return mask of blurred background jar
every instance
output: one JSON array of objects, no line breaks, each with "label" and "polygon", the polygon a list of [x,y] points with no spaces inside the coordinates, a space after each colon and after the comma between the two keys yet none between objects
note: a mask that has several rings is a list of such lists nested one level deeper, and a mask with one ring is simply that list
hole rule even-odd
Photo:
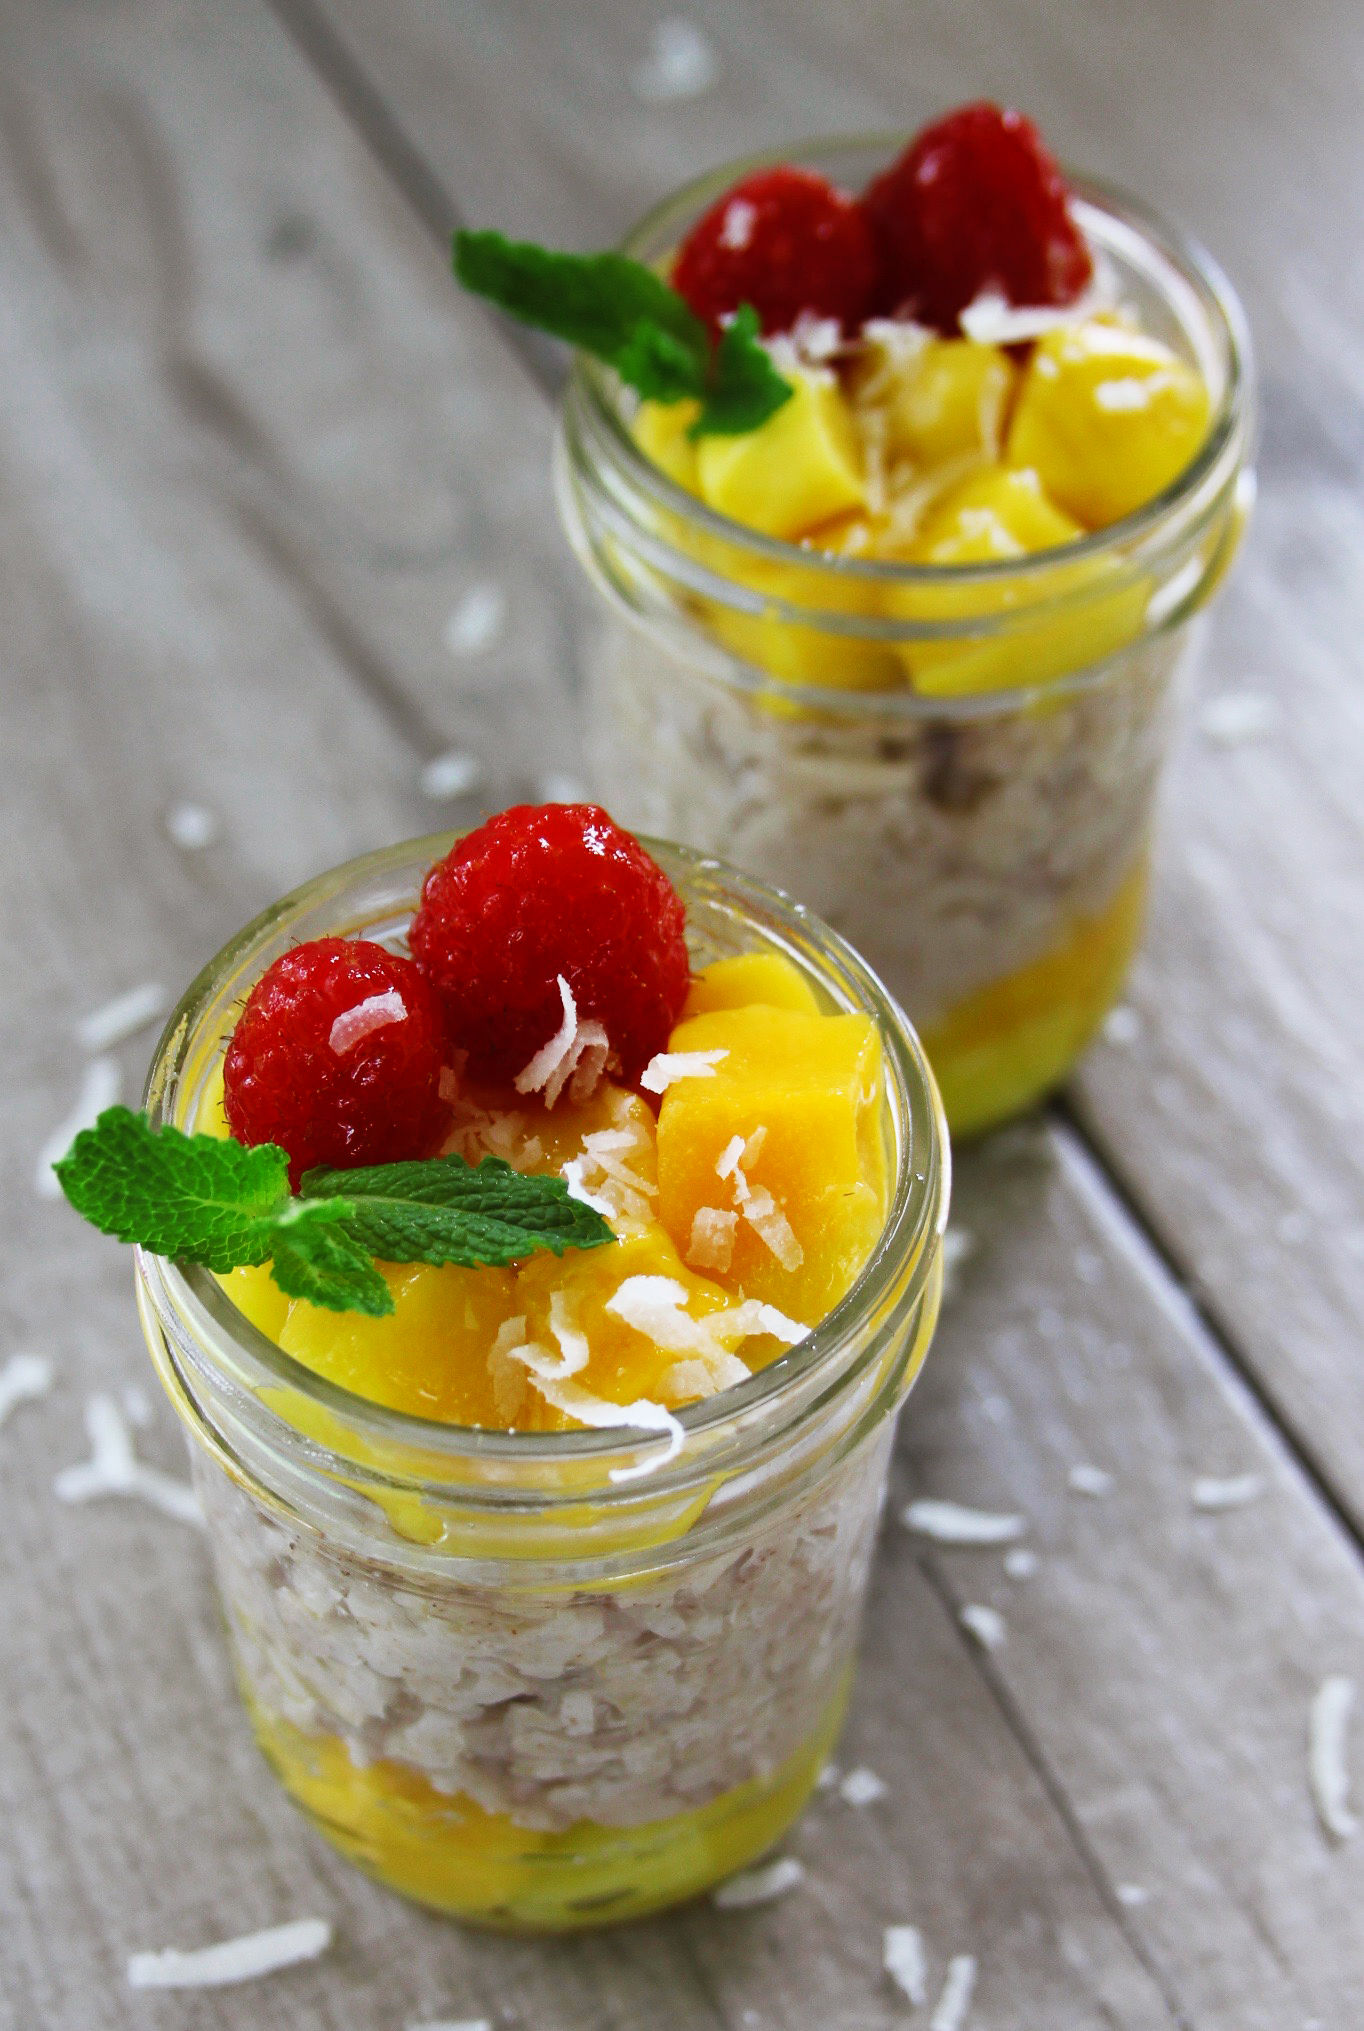
[{"label": "blurred background jar", "polygon": [[[590,786],[621,823],[714,851],[789,891],[840,930],[880,971],[923,1035],[954,1132],[982,1130],[1033,1102],[1063,1077],[1117,999],[1141,935],[1156,793],[1198,618],[1233,557],[1252,500],[1253,378],[1244,320],[1230,288],[1210,261],[1124,197],[1081,183],[1074,206],[1111,299],[1198,375],[1207,391],[1207,421],[1190,461],[1148,501],[1085,535],[1038,490],[1034,474],[983,458],[957,478],[954,521],[907,560],[867,554],[859,516],[830,517],[815,544],[762,532],[763,484],[783,468],[769,460],[747,501],[740,439],[708,439],[702,457],[727,463],[729,515],[698,498],[687,406],[643,412],[608,370],[580,356],[565,398],[557,461],[557,499],[572,543],[602,597],[588,664]],[[759,163],[733,163],[688,187],[641,222],[624,251],[661,264],[716,198]],[[858,190],[898,147],[886,138],[803,149],[796,160]],[[975,514],[1020,531],[1026,555],[982,559],[960,535]],[[791,485],[805,484],[799,445],[818,371],[774,420],[792,440]],[[1014,373],[1004,350],[979,346],[971,366]],[[969,392],[977,405],[1009,397],[984,385]]]}]

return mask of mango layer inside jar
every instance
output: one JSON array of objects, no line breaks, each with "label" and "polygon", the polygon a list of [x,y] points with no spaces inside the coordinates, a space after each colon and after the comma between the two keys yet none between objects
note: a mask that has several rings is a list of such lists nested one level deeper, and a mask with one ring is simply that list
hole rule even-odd
[{"label": "mango layer inside jar", "polygon": [[[586,1103],[562,1098],[553,1111],[510,1090],[461,1087],[445,1148],[474,1162],[491,1153],[526,1171],[569,1176],[607,1218],[617,1239],[598,1249],[538,1254],[508,1268],[381,1264],[395,1307],[385,1318],[327,1311],[282,1294],[265,1265],[235,1270],[220,1280],[230,1297],[258,1328],[307,1368],[371,1402],[443,1422],[545,1432],[592,1423],[591,1401],[623,1406],[644,1399],[671,1410],[717,1392],[777,1358],[846,1294],[870,1255],[885,1220],[889,1192],[880,1034],[866,1015],[822,1013],[800,970],[778,954],[751,954],[720,961],[697,976],[668,1052],[688,1054],[691,1072],[667,1086],[658,1107],[606,1079]],[[199,1125],[225,1131],[219,1094],[208,1095]]]},{"label": "mango layer inside jar", "polygon": [[[795,391],[787,403],[757,429],[736,437],[688,438],[695,406],[643,403],[633,426],[640,448],[676,482],[719,515],[809,552],[810,563],[756,554],[671,518],[672,533],[724,576],[765,603],[754,612],[709,597],[698,603],[709,630],[740,660],[780,680],[837,689],[887,690],[906,685],[934,697],[1035,685],[1102,660],[1141,636],[1153,587],[1106,557],[1065,560],[1065,548],[1154,500],[1186,469],[1207,436],[1212,405],[1202,376],[1161,341],[1118,316],[1097,316],[1059,327],[1033,345],[1021,367],[996,345],[882,326],[835,366],[781,366]],[[886,583],[826,566],[859,559],[945,567],[1012,563],[1055,550],[1057,567],[1036,581],[1015,621],[1018,585],[975,577],[953,584]],[[941,640],[895,640],[905,623],[962,628]],[[813,626],[792,616],[802,607],[833,619]]]}]

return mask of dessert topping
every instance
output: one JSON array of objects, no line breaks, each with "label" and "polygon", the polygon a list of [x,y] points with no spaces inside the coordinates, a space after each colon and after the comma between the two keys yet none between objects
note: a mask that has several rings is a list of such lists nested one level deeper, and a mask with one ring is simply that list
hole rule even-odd
[{"label": "dessert topping", "polygon": [[[411,933],[412,953],[442,997],[450,1045],[466,1051],[471,1078],[515,1080],[522,1092],[563,1070],[588,1024],[601,1026],[625,1081],[634,1083],[654,1056],[663,1051],[687,993],[690,971],[684,936],[685,909],[667,877],[639,844],[595,805],[513,806],[462,839],[429,873]],[[561,1049],[571,1003],[574,1022],[569,1044]]]},{"label": "dessert topping", "polygon": [[304,1173],[298,1197],[290,1193],[288,1152],[270,1143],[247,1147],[238,1141],[151,1127],[145,1116],[116,1106],[80,1135],[56,1169],[62,1188],[76,1210],[106,1234],[220,1273],[270,1260],[272,1278],[286,1294],[331,1310],[385,1316],[394,1309],[390,1289],[374,1263],[507,1264],[541,1251],[594,1248],[615,1239],[601,1215],[571,1197],[562,1178],[521,1174],[494,1157],[473,1168],[457,1156],[340,1171],[323,1167]]},{"label": "dessert topping", "polygon": [[697,315],[716,333],[742,304],[754,306],[763,334],[789,333],[802,317],[835,320],[845,329],[855,329],[871,306],[876,279],[876,252],[870,223],[855,201],[820,175],[802,168],[783,166],[754,173],[727,193],[699,220],[681,246],[672,274],[673,285]]},{"label": "dessert topping", "polygon": [[1032,122],[1019,113],[980,102],[957,109],[921,132],[898,159],[871,184],[861,200],[881,259],[881,309],[909,315],[945,334],[955,334],[962,311],[982,296],[997,294],[1014,306],[1073,304],[1092,277],[1092,258],[1071,212],[1067,183]]},{"label": "dessert topping", "polygon": [[441,1020],[436,997],[415,964],[371,942],[328,937],[298,946],[277,959],[254,987],[233,1035],[224,1065],[224,1101],[229,1124],[239,1143],[281,1145],[288,1153],[293,1184],[311,1167],[378,1164],[431,1151],[445,1119],[439,1093],[442,1053]]}]

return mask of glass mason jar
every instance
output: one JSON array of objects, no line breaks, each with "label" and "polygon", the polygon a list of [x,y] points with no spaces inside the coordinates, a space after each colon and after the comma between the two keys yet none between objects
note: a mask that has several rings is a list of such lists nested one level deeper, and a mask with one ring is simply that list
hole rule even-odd
[{"label": "glass mason jar", "polygon": [[[606,368],[579,356],[567,390],[556,457],[556,489],[568,536],[603,599],[588,665],[588,745],[593,790],[620,821],[715,852],[798,895],[869,957],[922,1033],[954,1133],[986,1128],[1033,1101],[1062,1078],[1118,995],[1141,931],[1154,800],[1193,623],[1228,566],[1252,501],[1253,384],[1245,319],[1215,265],[1124,197],[1081,182],[1075,210],[1118,299],[1205,377],[1213,420],[1198,456],[1162,495],[1100,533],[1017,561],[947,567],[836,557],[755,533],[712,511],[645,457],[630,434],[631,400]],[[761,163],[794,159],[858,189],[903,143],[886,137],[803,148],[728,166],[690,185],[649,215],[624,244],[637,259],[659,263],[724,190]]]},{"label": "glass mason jar", "polygon": [[[682,1450],[662,1464],[658,1434],[584,1431],[533,1434],[455,1427],[383,1409],[318,1377],[250,1326],[210,1273],[138,1252],[138,1302],[152,1357],[186,1430],[243,1697],[263,1751],[287,1790],[342,1853],[385,1883],[439,1909],[506,1930],[569,1929],[645,1913],[694,1894],[766,1849],[799,1814],[841,1723],[897,1412],[927,1353],[940,1297],[950,1162],[940,1104],[918,1041],[880,983],[840,938],[779,895],[687,850],[650,845],[686,900],[694,963],[752,949],[782,952],[800,967],[827,1009],[869,1011],[884,1037],[889,1220],[854,1289],[804,1342],[741,1385],[681,1411]],[[298,940],[342,933],[400,945],[426,869],[452,842],[436,837],[370,856],[314,881],[255,920],[205,969],[173,1016],[150,1076],[146,1102],[154,1123],[194,1127],[243,997],[268,964]]]}]

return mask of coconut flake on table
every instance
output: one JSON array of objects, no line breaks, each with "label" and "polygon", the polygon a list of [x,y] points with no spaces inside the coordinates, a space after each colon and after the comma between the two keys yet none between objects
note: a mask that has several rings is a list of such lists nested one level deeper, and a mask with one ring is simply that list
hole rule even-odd
[{"label": "coconut flake on table", "polygon": [[927,1968],[922,1935],[918,1928],[907,1924],[890,1925],[884,1929],[882,1963],[886,1972],[912,2006],[921,2007],[927,2000]]},{"label": "coconut flake on table", "polygon": [[45,1141],[36,1161],[34,1181],[39,1197],[55,1201],[63,1196],[53,1166],[67,1154],[78,1133],[93,1126],[100,1114],[118,1103],[122,1086],[122,1075],[117,1061],[107,1056],[96,1056],[86,1065],[77,1098],[69,1114]]},{"label": "coconut flake on table", "polygon": [[329,1034],[329,1047],[336,1056],[345,1056],[366,1038],[379,1030],[408,1020],[408,1010],[399,989],[391,989],[369,996],[351,1008],[343,1011],[334,1019]]},{"label": "coconut flake on table", "polygon": [[731,1268],[739,1214],[718,1208],[703,1206],[695,1210],[685,1259],[690,1267],[723,1275]]},{"label": "coconut flake on table", "polygon": [[961,1624],[983,1649],[992,1652],[1002,1647],[1007,1637],[1007,1625],[1004,1617],[999,1611],[988,1605],[972,1603],[959,1608],[958,1617]]},{"label": "coconut flake on table", "polygon": [[1264,1492],[1265,1484],[1263,1476],[1253,1471],[1229,1477],[1199,1476],[1192,1482],[1191,1498],[1194,1508],[1200,1511],[1213,1513],[1244,1506],[1256,1500]]},{"label": "coconut flake on table", "polygon": [[964,1954],[951,1957],[943,1988],[929,2024],[929,2031],[963,2031],[976,1981],[977,1963],[974,1956]]},{"label": "coconut flake on table", "polygon": [[126,1964],[128,1985],[138,1989],[168,1989],[224,1986],[248,1980],[319,1957],[331,1943],[333,1932],[329,1922],[316,1918],[305,1918],[216,1943],[205,1948],[189,1950],[171,1948],[133,1953]]},{"label": "coconut flake on table", "polygon": [[1199,713],[1198,722],[1200,731],[1213,742],[1228,747],[1247,744],[1267,737],[1277,726],[1279,715],[1275,701],[1268,696],[1248,690],[1237,690],[1224,693],[1208,701]]},{"label": "coconut flake on table", "polygon": [[1130,1883],[1119,1883],[1114,1890],[1120,1904],[1128,1908],[1137,1908],[1149,1901],[1150,1893],[1145,1887]]},{"label": "coconut flake on table", "polygon": [[75,1504],[112,1497],[137,1497],[175,1520],[202,1526],[203,1516],[193,1487],[137,1460],[129,1427],[121,1409],[111,1396],[101,1393],[88,1398],[83,1416],[91,1447],[91,1459],[62,1469],[53,1480],[53,1492],[62,1503]]},{"label": "coconut flake on table", "polygon": [[1105,1499],[1112,1493],[1116,1484],[1114,1476],[1106,1470],[1087,1463],[1078,1463],[1070,1468],[1067,1477],[1067,1485],[1071,1491],[1096,1500]]},{"label": "coconut flake on table", "polygon": [[552,1110],[566,1084],[574,1104],[589,1100],[605,1070],[611,1046],[603,1025],[595,1020],[580,1021],[571,987],[563,974],[556,976],[563,1010],[560,1028],[533,1056],[513,1082],[518,1093],[541,1092],[547,1108]]},{"label": "coconut flake on table", "polygon": [[1003,1563],[1005,1572],[1008,1577],[1015,1580],[1025,1580],[1034,1576],[1038,1570],[1040,1562],[1036,1553],[1026,1547],[1019,1546],[1012,1549],[1006,1553]]},{"label": "coconut flake on table", "polygon": [[485,773],[483,765],[477,756],[465,750],[451,749],[437,755],[423,765],[418,776],[418,786],[423,796],[433,802],[453,801],[469,794],[482,782]]},{"label": "coconut flake on table", "polygon": [[922,1498],[911,1502],[900,1513],[901,1524],[913,1533],[940,1543],[959,1546],[995,1546],[1012,1542],[1025,1534],[1028,1526],[1025,1518],[1019,1514],[990,1512],[939,1499]]},{"label": "coconut flake on table", "polygon": [[1339,1842],[1351,1839],[1358,1829],[1358,1818],[1349,1801],[1350,1783],[1347,1759],[1347,1732],[1357,1690],[1352,1679],[1337,1673],[1323,1680],[1312,1702],[1309,1724],[1309,1781],[1313,1802],[1324,1830]]},{"label": "coconut flake on table", "polygon": [[50,1391],[53,1379],[53,1366],[47,1358],[36,1354],[24,1352],[13,1355],[0,1371],[0,1428],[4,1425],[13,1412],[22,1404],[38,1400]]},{"label": "coconut flake on table", "polygon": [[1101,1035],[1104,1042],[1116,1048],[1129,1048],[1140,1039],[1142,1028],[1141,1018],[1137,1010],[1125,1005],[1120,1005],[1109,1012],[1101,1027]]},{"label": "coconut flake on table", "polygon": [[507,599],[502,587],[490,582],[484,582],[471,587],[450,614],[445,630],[445,645],[452,654],[460,658],[481,655],[491,648],[503,631],[507,612]]},{"label": "coconut flake on table", "polygon": [[647,103],[677,102],[700,96],[712,86],[719,75],[719,62],[713,45],[699,27],[684,17],[669,17],[653,26],[648,57],[630,72],[629,83],[634,96]]},{"label": "coconut flake on table", "polygon": [[852,1807],[862,1807],[878,1802],[888,1794],[888,1787],[884,1780],[867,1766],[857,1766],[844,1777],[838,1787],[843,1801]]},{"label": "coconut flake on table", "polygon": [[82,1050],[94,1054],[103,1053],[131,1037],[162,1014],[169,1000],[166,991],[157,981],[146,981],[105,1002],[81,1019],[75,1026],[76,1040]]},{"label": "coconut flake on table", "polygon": [[972,1232],[955,1225],[949,1225],[944,1232],[942,1246],[943,1279],[942,1302],[947,1303],[957,1292],[961,1268],[976,1250],[976,1237]]},{"label": "coconut flake on table", "polygon": [[218,818],[208,807],[188,801],[174,803],[166,812],[163,821],[164,829],[171,842],[183,852],[203,851],[218,839],[221,827]]},{"label": "coconut flake on table", "polygon": [[548,804],[576,804],[588,801],[586,788],[578,778],[562,772],[549,772],[539,779],[539,800]]},{"label": "coconut flake on table", "polygon": [[460,2019],[422,2020],[408,2025],[405,2031],[493,2031],[491,2020],[486,2018],[477,2019]]},{"label": "coconut flake on table", "polygon": [[796,1857],[782,1856],[762,1866],[735,1874],[711,1892],[711,1902],[720,1909],[745,1909],[772,1902],[804,1881],[805,1869]]},{"label": "coconut flake on table", "polygon": [[693,1052],[659,1053],[652,1058],[641,1075],[639,1084],[647,1091],[661,1095],[672,1085],[686,1079],[715,1077],[715,1067],[730,1055],[727,1047]]}]

